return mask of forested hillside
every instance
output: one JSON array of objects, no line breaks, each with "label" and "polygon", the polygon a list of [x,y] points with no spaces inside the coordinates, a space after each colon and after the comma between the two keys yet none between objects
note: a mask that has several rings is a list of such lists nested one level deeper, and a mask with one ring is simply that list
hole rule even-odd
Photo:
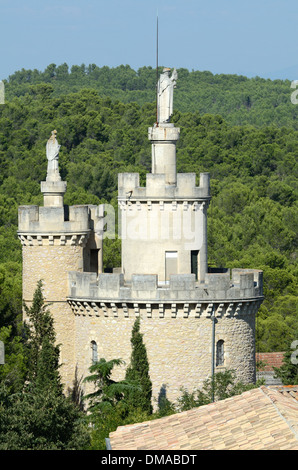
[{"label": "forested hillside", "polygon": [[[290,102],[291,89],[289,82],[254,79],[178,69],[178,81],[174,100],[175,110],[172,120],[182,130],[177,149],[178,172],[196,172],[209,171],[211,176],[212,201],[208,213],[208,245],[210,266],[263,268],[266,299],[258,314],[257,323],[258,332],[257,351],[284,351],[297,336],[298,326],[297,291],[297,169],[298,144],[297,107]],[[15,73],[5,82],[6,104],[0,106],[0,327],[14,322],[21,309],[21,246],[17,238],[17,209],[20,204],[41,204],[40,181],[45,179],[47,167],[45,145],[53,129],[57,129],[57,137],[61,147],[59,161],[61,176],[68,182],[65,204],[77,204],[109,202],[117,206],[117,172],[138,171],[144,183],[146,173],[151,171],[151,150],[146,131],[155,121],[155,93],[156,71],[148,66],[134,72],[128,65],[114,68],[91,66],[73,66],[70,71],[66,63],[58,67],[52,64],[44,72],[23,70]],[[118,266],[120,261],[119,240],[106,241],[105,267]]]},{"label": "forested hillside", "polygon": [[[286,126],[298,129],[298,106],[294,106],[291,102],[291,95],[294,91],[289,80],[273,80],[256,77],[250,79],[244,76],[232,75],[215,75],[207,71],[189,71],[185,69],[178,69],[178,80],[175,92],[175,108],[182,112],[193,112],[219,114],[229,123],[235,125],[251,124],[260,127],[266,125]],[[14,96],[21,96],[30,91],[30,86],[45,83],[53,85],[53,96],[59,96],[71,92],[76,92],[84,88],[91,88],[97,90],[101,96],[107,96],[125,103],[136,102],[141,105],[155,100],[156,70],[151,67],[143,67],[135,71],[128,65],[123,65],[113,68],[105,66],[100,68],[94,64],[70,67],[65,63],[58,66],[51,64],[42,72],[37,70],[22,70],[15,73],[6,80],[6,92],[9,100]],[[159,67],[160,73],[163,67]]]}]

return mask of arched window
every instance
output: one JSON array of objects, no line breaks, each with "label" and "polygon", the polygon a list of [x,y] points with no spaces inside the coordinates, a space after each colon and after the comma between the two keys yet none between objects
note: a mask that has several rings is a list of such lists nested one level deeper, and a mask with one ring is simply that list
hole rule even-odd
[{"label": "arched window", "polygon": [[224,364],[224,341],[222,340],[218,340],[216,346],[216,366],[223,366]]},{"label": "arched window", "polygon": [[92,364],[96,364],[94,363],[98,362],[97,347],[97,343],[95,341],[91,341],[92,360]]}]

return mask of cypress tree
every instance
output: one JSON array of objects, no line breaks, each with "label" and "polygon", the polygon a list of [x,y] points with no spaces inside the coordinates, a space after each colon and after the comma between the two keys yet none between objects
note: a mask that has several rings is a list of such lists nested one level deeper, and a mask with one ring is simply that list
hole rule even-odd
[{"label": "cypress tree", "polygon": [[54,327],[54,322],[48,307],[45,303],[42,288],[42,281],[38,281],[36,290],[35,290],[31,307],[24,305],[25,310],[28,318],[28,348],[29,370],[29,383],[33,384],[38,387],[46,389],[49,387],[56,389],[57,392],[62,393],[62,388],[59,371],[59,356],[60,350],[59,346],[55,344],[56,338]]},{"label": "cypress tree", "polygon": [[126,372],[126,380],[140,385],[141,389],[130,392],[129,397],[130,405],[143,411],[149,414],[152,414],[152,406],[151,402],[152,396],[152,383],[149,374],[149,365],[146,348],[143,340],[143,336],[140,332],[140,319],[137,318],[132,329],[131,344],[132,345],[131,362]]}]

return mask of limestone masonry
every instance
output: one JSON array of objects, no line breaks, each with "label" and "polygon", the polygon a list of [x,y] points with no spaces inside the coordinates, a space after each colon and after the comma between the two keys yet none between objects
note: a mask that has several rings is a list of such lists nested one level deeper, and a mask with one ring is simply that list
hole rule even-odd
[{"label": "limestone masonry", "polygon": [[173,91],[178,74],[165,69],[158,84],[158,123],[148,130],[148,137],[152,144],[152,172],[146,176],[146,187],[140,187],[138,173],[119,173],[118,182],[119,220],[122,251],[121,267],[115,268],[113,273],[104,273],[102,259],[109,207],[104,205],[64,206],[63,199],[67,185],[60,177],[58,166],[59,147],[54,130],[46,146],[48,164],[46,181],[40,183],[45,206],[20,206],[18,234],[23,249],[23,300],[30,304],[39,279],[43,280],[45,297],[54,318],[57,341],[61,346],[61,374],[66,388],[72,387],[76,370],[79,378],[88,375],[92,362],[102,357],[106,359],[121,358],[127,364],[115,371],[117,379],[123,378],[130,359],[132,326],[138,316],[141,320],[141,330],[148,355],[154,398],[166,391],[168,399],[174,400],[179,396],[181,386],[191,391],[201,386],[205,379],[218,370],[234,369],[239,380],[251,382],[255,381],[255,315],[263,299],[261,271],[250,269],[208,270],[207,245],[207,210],[211,198],[208,172],[200,174],[200,184],[196,187],[196,174],[176,174],[176,145],[180,130],[170,122],[173,106]]}]

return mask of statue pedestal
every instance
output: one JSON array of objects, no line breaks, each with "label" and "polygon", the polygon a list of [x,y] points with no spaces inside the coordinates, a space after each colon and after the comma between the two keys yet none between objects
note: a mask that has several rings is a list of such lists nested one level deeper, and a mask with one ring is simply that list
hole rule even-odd
[{"label": "statue pedestal", "polygon": [[67,183],[63,181],[53,181],[47,180],[42,182],[41,183],[41,191],[44,197],[44,206],[48,206],[63,207],[63,203],[64,195],[66,191]]},{"label": "statue pedestal", "polygon": [[158,126],[152,127],[148,129],[148,137],[152,144],[152,174],[165,174],[167,184],[176,184],[176,143],[179,138],[180,132],[180,128],[175,128],[173,124],[162,123]]}]

